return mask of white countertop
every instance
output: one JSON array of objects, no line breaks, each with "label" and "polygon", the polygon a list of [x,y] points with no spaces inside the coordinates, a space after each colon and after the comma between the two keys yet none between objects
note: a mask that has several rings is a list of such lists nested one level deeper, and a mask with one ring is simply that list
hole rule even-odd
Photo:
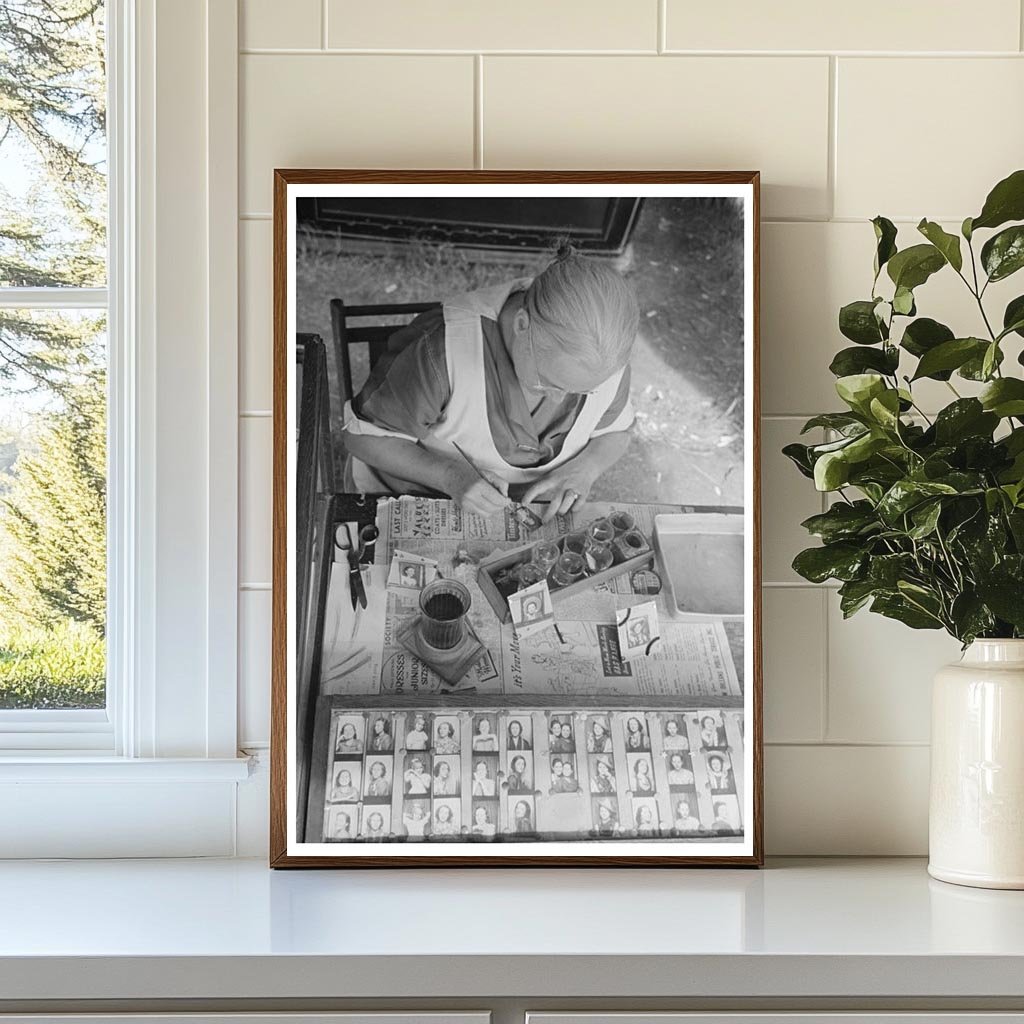
[{"label": "white countertop", "polygon": [[765,870],[679,869],[271,871],[260,861],[229,860],[0,863],[0,1000],[79,999],[239,998],[626,996],[752,997],[787,995],[830,998],[860,993],[904,997],[1024,997],[1024,894],[965,889],[928,879],[923,861],[907,859],[773,860]]}]

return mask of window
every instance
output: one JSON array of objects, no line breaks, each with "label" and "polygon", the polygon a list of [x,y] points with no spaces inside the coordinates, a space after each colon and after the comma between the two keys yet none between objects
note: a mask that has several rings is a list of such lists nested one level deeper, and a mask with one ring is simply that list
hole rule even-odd
[{"label": "window", "polygon": [[102,735],[107,724],[107,307],[107,212],[108,206],[106,5],[103,0],[5,0],[0,6],[0,231],[0,716],[6,726],[77,728]]}]

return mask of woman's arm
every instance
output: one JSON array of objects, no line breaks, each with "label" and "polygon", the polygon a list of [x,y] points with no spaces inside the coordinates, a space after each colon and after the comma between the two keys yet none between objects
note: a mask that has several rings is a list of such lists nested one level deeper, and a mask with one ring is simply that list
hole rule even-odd
[{"label": "woman's arm", "polygon": [[554,518],[557,513],[567,513],[575,503],[585,501],[596,480],[625,454],[630,442],[631,435],[629,429],[594,436],[579,454],[553,470],[526,490],[520,499],[525,504],[543,497],[549,501],[549,506],[541,518],[546,522]]},{"label": "woman's arm", "polygon": [[454,459],[429,451],[415,442],[402,438],[345,432],[343,436],[346,449],[350,454],[371,466],[384,472],[420,484],[426,488],[447,494],[469,511],[488,516],[504,508],[508,503],[507,497],[482,477],[463,460]]}]

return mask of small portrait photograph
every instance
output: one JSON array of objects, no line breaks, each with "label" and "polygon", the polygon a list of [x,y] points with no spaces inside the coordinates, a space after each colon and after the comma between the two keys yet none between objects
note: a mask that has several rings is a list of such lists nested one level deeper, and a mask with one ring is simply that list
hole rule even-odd
[{"label": "small portrait photograph", "polygon": [[405,800],[402,810],[402,824],[405,835],[411,838],[425,838],[431,831],[431,804],[429,799],[423,798]]},{"label": "small portrait photograph", "polygon": [[690,756],[678,751],[673,752],[666,752],[667,777],[670,789],[680,789],[694,787],[695,781]]},{"label": "small portrait photograph", "polygon": [[499,748],[495,714],[476,714],[473,719],[472,750],[476,752],[497,753]]},{"label": "small portrait photograph", "polygon": [[488,799],[497,796],[497,757],[474,757],[473,762],[471,788],[471,794],[474,799],[483,798]]},{"label": "small portrait photograph", "polygon": [[362,839],[374,841],[384,841],[389,839],[391,834],[391,808],[386,805],[363,805],[359,834]]},{"label": "small portrait photograph", "polygon": [[741,818],[738,800],[735,795],[715,796],[713,793],[712,798],[713,818],[710,824],[710,829],[719,834],[735,834],[741,832]]},{"label": "small portrait photograph", "polygon": [[689,740],[686,733],[685,721],[682,715],[662,715],[662,747],[667,752],[679,751],[686,752],[690,749]]},{"label": "small portrait photograph", "polygon": [[709,785],[712,793],[730,793],[735,791],[735,782],[730,760],[728,754],[723,751],[711,751],[706,758],[707,773]]},{"label": "small portrait photograph", "polygon": [[358,802],[360,797],[361,761],[339,761],[334,764],[330,794],[330,802]]},{"label": "small portrait photograph", "polygon": [[695,795],[683,795],[673,798],[673,819],[672,828],[678,835],[692,835],[702,831],[702,826],[697,813],[697,801]]},{"label": "small portrait photograph", "polygon": [[508,605],[515,631],[520,638],[526,638],[549,629],[554,623],[553,607],[547,581],[541,581],[508,596]]},{"label": "small portrait photograph", "polygon": [[364,794],[365,799],[371,802],[390,800],[393,782],[393,758],[389,756],[376,757],[371,755],[366,760],[365,771]]},{"label": "small portrait photograph", "polygon": [[625,745],[627,752],[644,751],[650,751],[649,734],[645,720],[641,715],[633,714],[626,714],[624,718],[623,726]]},{"label": "small portrait photograph", "polygon": [[592,755],[588,755],[590,784],[591,792],[595,794],[614,795],[618,792],[612,757],[608,755]]},{"label": "small portrait photograph", "polygon": [[496,800],[473,801],[470,834],[479,837],[492,837],[496,835],[498,822],[498,804]]},{"label": "small portrait photograph", "polygon": [[575,793],[579,791],[579,784],[576,770],[575,759],[573,755],[551,755],[551,779],[550,794],[558,794]]},{"label": "small portrait photograph", "polygon": [[394,748],[394,741],[392,715],[389,711],[371,715],[367,744],[367,751],[372,753],[393,752]]},{"label": "small portrait photograph", "polygon": [[656,602],[650,601],[623,610],[617,619],[617,632],[620,654],[624,660],[629,661],[650,655],[654,643],[659,637]]},{"label": "small portrait photograph", "polygon": [[363,737],[364,721],[362,715],[350,714],[345,714],[336,716],[335,751],[337,755],[356,754],[363,752]]},{"label": "small portrait photograph", "polygon": [[613,797],[595,797],[592,801],[593,827],[596,834],[600,837],[608,837],[617,834],[621,829],[619,818],[618,801]]},{"label": "small portrait photograph", "polygon": [[430,744],[430,738],[431,716],[424,712],[412,712],[406,716],[405,751],[418,751],[427,750]]},{"label": "small portrait photograph", "polygon": [[728,743],[724,726],[719,713],[709,712],[702,715],[699,720],[700,744],[704,749],[727,748]]},{"label": "small portrait photograph", "polygon": [[461,830],[461,802],[456,799],[438,799],[434,797],[430,831],[431,837],[458,836]]},{"label": "small portrait photograph", "polygon": [[513,834],[533,834],[536,830],[534,799],[532,796],[524,796],[510,799],[508,804],[509,814],[509,826],[508,831]]},{"label": "small portrait photograph", "polygon": [[399,559],[397,563],[397,585],[403,588],[418,591],[422,590],[424,586],[425,567],[421,562],[405,561]]},{"label": "small portrait photograph", "polygon": [[429,756],[419,753],[407,753],[405,757],[403,777],[403,793],[407,796],[425,796],[430,794],[432,785],[431,764]]},{"label": "small portrait photograph", "polygon": [[660,820],[656,801],[652,798],[633,798],[632,803],[632,809],[633,819],[630,826],[638,836],[652,836],[660,833]]},{"label": "small portrait photograph", "polygon": [[508,757],[509,769],[506,780],[508,794],[520,794],[533,792],[532,755],[510,753]]},{"label": "small portrait photograph", "polygon": [[585,731],[587,752],[593,754],[610,754],[612,750],[612,740],[609,722],[607,715],[593,715],[587,717]]},{"label": "small portrait photograph", "polygon": [[457,754],[461,752],[459,721],[455,716],[436,716],[434,722],[434,751],[438,754]]},{"label": "small portrait photograph", "polygon": [[574,735],[571,715],[566,715],[551,716],[549,727],[549,753],[575,753]]},{"label": "small portrait photograph", "polygon": [[356,836],[356,808],[331,807],[327,809],[324,836],[326,842],[342,842],[354,840]]},{"label": "small portrait photograph", "polygon": [[642,795],[654,793],[656,788],[652,762],[650,754],[637,754],[627,753],[627,760],[629,787],[634,794]]},{"label": "small portrait photograph", "polygon": [[457,755],[435,755],[433,762],[433,796],[438,797],[450,797],[460,795],[461,758]]},{"label": "small portrait photograph", "polygon": [[532,750],[532,720],[528,717],[514,717],[509,719],[506,728],[507,735],[506,740],[508,751],[527,751]]}]

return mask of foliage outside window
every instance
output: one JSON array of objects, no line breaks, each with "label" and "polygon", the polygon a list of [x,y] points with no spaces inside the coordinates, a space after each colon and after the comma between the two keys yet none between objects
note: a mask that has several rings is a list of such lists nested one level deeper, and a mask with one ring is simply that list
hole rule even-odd
[{"label": "foliage outside window", "polygon": [[106,557],[106,371],[105,318],[107,187],[106,162],[106,61],[103,0],[0,0],[0,709],[101,707],[105,705]]}]

